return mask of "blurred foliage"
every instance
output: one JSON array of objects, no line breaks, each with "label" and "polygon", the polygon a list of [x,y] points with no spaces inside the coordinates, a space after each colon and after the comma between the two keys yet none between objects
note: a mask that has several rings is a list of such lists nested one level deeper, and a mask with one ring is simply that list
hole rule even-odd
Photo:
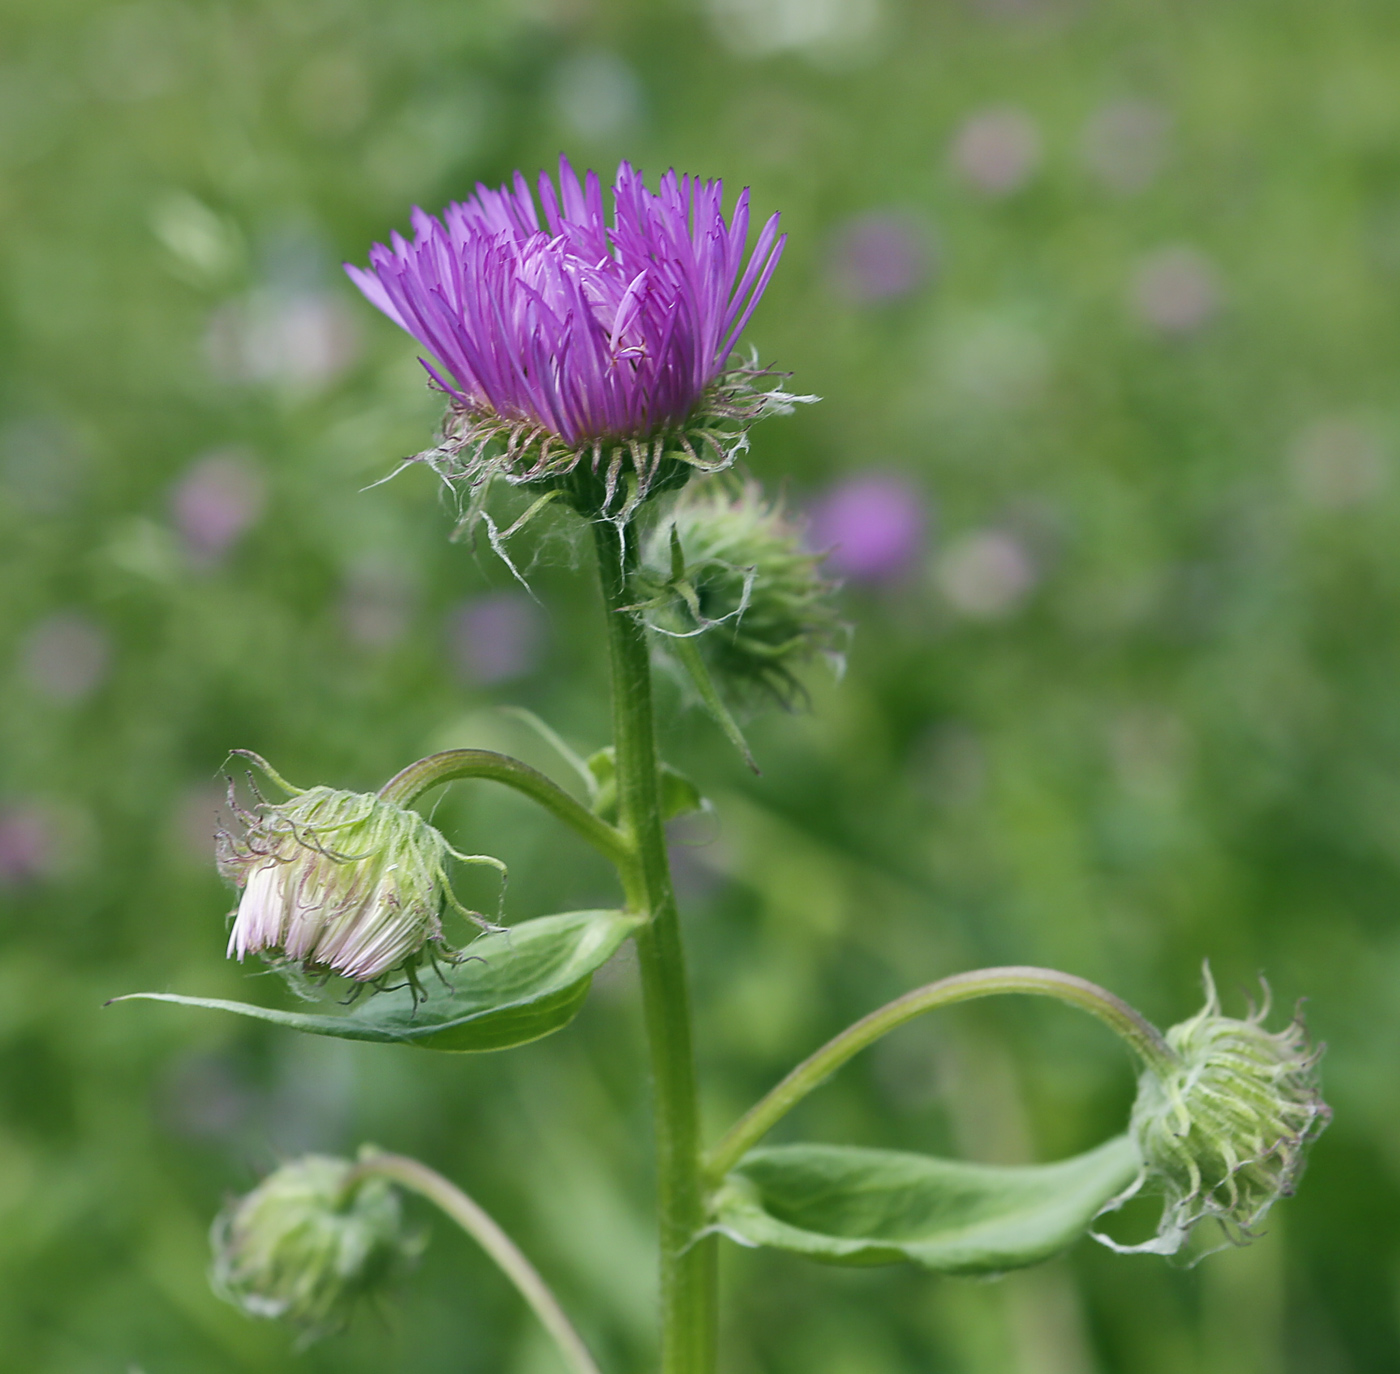
[{"label": "blurred foliage", "polygon": [[[586,752],[605,742],[605,681],[586,557],[564,523],[521,539],[541,610],[485,552],[448,541],[453,512],[422,469],[368,492],[437,422],[410,342],[358,298],[336,268],[425,208],[556,157],[721,175],[785,217],[791,245],[749,337],[825,404],[756,431],[752,471],[800,509],[858,473],[894,475],[927,510],[918,547],[850,566],[846,613],[858,626],[842,685],[812,673],[813,713],[754,721],[755,779],[669,687],[667,753],[717,801],[719,819],[676,823],[712,1132],[840,1025],[914,983],[982,962],[1045,962],[1103,981],[1165,1025],[1195,1012],[1205,956],[1228,998],[1266,969],[1284,1007],[1306,993],[1337,1115],[1298,1197],[1272,1214],[1267,1240],[1185,1271],[1081,1244],[1068,1259],[988,1286],[896,1270],[829,1271],[783,1255],[726,1250],[726,1369],[781,1374],[1326,1374],[1399,1368],[1400,746],[1395,369],[1400,365],[1400,8],[1379,0],[395,0],[5,0],[0,16],[0,1340],[4,1367],[39,1374],[552,1370],[554,1357],[489,1263],[445,1226],[393,1309],[305,1352],[208,1292],[205,1229],[222,1202],[291,1151],[347,1152],[361,1140],[420,1155],[480,1196],[550,1276],[611,1369],[644,1370],[653,1352],[648,1121],[634,976],[625,959],[606,970],[579,1022],[547,1042],[480,1059],[324,1042],[179,1008],[100,1004],[135,988],[278,998],[222,959],[226,906],[210,857],[226,750],[255,748],[296,781],[367,789],[433,746],[502,743],[558,768],[494,703],[523,702]],[[897,1034],[812,1099],[775,1137],[946,1150],[982,1160],[1057,1159],[1120,1129],[1132,1092],[1128,1063],[1104,1031],[1052,1006],[1008,1002],[945,1013]],[[511,920],[610,900],[609,877],[588,854],[509,795],[463,786],[437,812],[456,842],[509,860]]]}]

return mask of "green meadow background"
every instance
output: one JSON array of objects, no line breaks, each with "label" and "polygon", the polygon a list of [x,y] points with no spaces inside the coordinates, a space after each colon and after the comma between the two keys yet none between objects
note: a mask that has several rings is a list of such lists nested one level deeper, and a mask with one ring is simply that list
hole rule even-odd
[{"label": "green meadow background", "polygon": [[[347,1332],[308,1349],[216,1300],[205,1283],[207,1225],[223,1200],[296,1151],[351,1152],[362,1139],[419,1156],[462,1182],[515,1232],[615,1372],[646,1371],[654,1358],[649,1124],[634,969],[620,957],[571,1028],[533,1046],[476,1059],[316,1040],[170,1006],[102,1004],[138,988],[277,1000],[281,985],[223,960],[229,897],[210,861],[227,750],[255,748],[294,781],[369,789],[434,747],[489,744],[559,767],[499,705],[524,703],[583,750],[605,742],[605,674],[588,553],[563,519],[517,544],[537,605],[485,550],[450,541],[454,508],[423,467],[366,490],[429,440],[439,412],[407,339],[358,297],[340,271],[409,217],[558,158],[720,176],[784,218],[790,246],[747,337],[823,403],[755,430],[751,470],[794,507],[834,521],[864,491],[894,499],[907,528],[877,559],[837,552],[853,634],[844,681],[813,668],[810,713],[755,718],[756,779],[675,688],[663,687],[666,756],[704,785],[719,818],[676,833],[711,1134],[841,1025],[912,985],[986,962],[1048,963],[1105,983],[1166,1025],[1195,1011],[1206,958],[1235,1014],[1266,971],[1282,1016],[1304,995],[1337,1118],[1260,1243],[1184,1270],[1083,1242],[1057,1262],[992,1283],[813,1266],[787,1255],[725,1249],[725,1370],[744,1374],[1382,1374],[1400,1367],[1400,405],[1400,7],[1383,0],[234,0],[0,2],[0,1367],[21,1374],[552,1374],[555,1357],[504,1280],[441,1220],[411,1284]],[[1133,1088],[1127,1056],[1098,1026],[1062,1008],[1008,1000],[929,1017],[858,1060],[783,1125],[780,1137],[885,1145],[998,1161],[1056,1159],[1121,1130]],[[606,873],[514,797],[462,786],[436,812],[455,842],[510,862],[509,920],[611,901]]]}]

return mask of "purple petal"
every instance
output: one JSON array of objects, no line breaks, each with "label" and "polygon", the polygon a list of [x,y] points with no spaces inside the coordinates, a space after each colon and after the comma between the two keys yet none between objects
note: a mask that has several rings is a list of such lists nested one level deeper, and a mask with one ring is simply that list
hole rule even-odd
[{"label": "purple petal", "polygon": [[572,445],[597,439],[646,437],[659,427],[681,423],[719,372],[762,295],[783,251],[775,216],[765,224],[745,263],[750,214],[748,190],[739,195],[731,222],[722,213],[723,183],[667,172],[653,194],[630,163],[620,163],[611,191],[611,226],[599,178],[591,170],[581,180],[566,158],[560,158],[556,182],[541,174],[537,187],[545,231],[529,185],[519,173],[498,190],[479,185],[467,201],[449,205],[440,220],[414,208],[411,244],[396,232],[370,252],[370,271],[347,265],[348,274],[370,302],[431,350],[456,387],[425,362],[432,376],[458,398],[541,424]]}]

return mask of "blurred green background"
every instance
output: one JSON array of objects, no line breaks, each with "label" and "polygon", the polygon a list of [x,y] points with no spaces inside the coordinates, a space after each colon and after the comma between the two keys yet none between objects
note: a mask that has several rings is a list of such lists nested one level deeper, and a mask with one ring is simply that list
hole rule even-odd
[{"label": "blurred green background", "polygon": [[[748,337],[824,403],[756,430],[752,470],[837,537],[854,639],[844,682],[812,673],[813,713],[754,722],[763,778],[750,778],[710,725],[666,687],[667,755],[702,781],[721,818],[677,836],[712,1134],[827,1034],[910,985],[983,962],[1047,962],[1106,983],[1164,1025],[1193,1013],[1207,956],[1233,1011],[1263,969],[1285,1009],[1306,994],[1337,1119],[1261,1243],[1185,1270],[1095,1247],[994,1284],[938,1280],[913,1270],[843,1271],[727,1248],[726,1369],[736,1374],[1379,1374],[1400,1368],[1400,699],[1400,408],[1400,6],[1381,0],[284,0],[4,0],[0,42],[0,1367],[23,1374],[554,1370],[554,1356],[483,1256],[441,1222],[414,1282],[382,1313],[306,1352],[208,1293],[204,1232],[223,1199],[290,1152],[378,1145],[417,1154],[461,1181],[516,1232],[615,1371],[644,1371],[653,1356],[648,1122],[634,971],[620,959],[572,1028],[532,1047],[473,1059],[314,1040],[173,1007],[100,1005],[130,989],[282,998],[222,958],[228,896],[211,869],[225,751],[253,747],[295,781],[367,788],[435,746],[497,743],[556,767],[495,705],[525,703],[582,749],[605,741],[605,683],[588,555],[563,521],[520,541],[540,607],[485,552],[449,542],[454,512],[423,468],[364,491],[426,441],[439,414],[407,340],[357,296],[338,270],[409,216],[556,158],[721,175],[785,217],[789,252]],[[809,1101],[779,1134],[1017,1161],[1077,1152],[1120,1128],[1133,1087],[1126,1055],[1099,1027],[1061,1008],[1009,1000],[941,1014],[894,1036]],[[463,786],[437,812],[453,839],[511,862],[510,920],[609,900],[607,874],[513,797]]]}]

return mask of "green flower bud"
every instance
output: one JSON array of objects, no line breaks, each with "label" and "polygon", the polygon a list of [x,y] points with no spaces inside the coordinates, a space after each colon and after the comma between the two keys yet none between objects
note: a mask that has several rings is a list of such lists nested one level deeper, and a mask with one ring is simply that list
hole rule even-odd
[{"label": "green flower bud", "polygon": [[794,670],[822,652],[837,657],[847,631],[832,601],[837,585],[819,572],[822,556],[803,547],[801,527],[785,515],[779,501],[768,501],[757,484],[749,481],[738,488],[712,483],[689,488],[680,496],[668,518],[649,537],[644,556],[651,599],[644,606],[653,625],[665,635],[696,640],[712,671],[738,696],[766,694],[790,705],[802,692]]},{"label": "green flower bud", "polygon": [[399,968],[411,973],[426,945],[445,951],[440,916],[445,902],[485,925],[479,914],[465,911],[453,896],[445,871],[446,857],[469,858],[451,849],[443,835],[417,813],[376,796],[320,787],[300,791],[282,782],[262,760],[250,755],[268,775],[295,795],[283,804],[261,801],[254,812],[240,811],[245,834],[219,836],[219,871],[242,889],[227,950],[241,961],[249,953],[271,954],[309,974],[337,973],[360,982],[371,982]]},{"label": "green flower bud", "polygon": [[1172,1069],[1143,1073],[1130,1126],[1145,1163],[1138,1186],[1164,1195],[1164,1210],[1157,1236],[1144,1244],[1113,1249],[1176,1254],[1199,1221],[1216,1219],[1232,1244],[1246,1244],[1275,1201],[1293,1192],[1303,1170],[1307,1148],[1326,1126],[1332,1113],[1319,1094],[1317,1067],[1322,1049],[1310,1047],[1300,1015],[1278,1033],[1263,1029],[1268,1004],[1241,1020],[1223,1016],[1209,969],[1205,974],[1207,1004],[1197,1016],[1166,1031],[1166,1039],[1180,1059]]},{"label": "green flower bud", "polygon": [[280,1167],[244,1198],[234,1200],[213,1222],[211,1282],[217,1294],[252,1316],[287,1320],[313,1338],[343,1326],[357,1301],[383,1285],[421,1247],[418,1241],[405,1235],[397,1193],[383,1177],[362,1175],[351,1161],[310,1154]]}]

